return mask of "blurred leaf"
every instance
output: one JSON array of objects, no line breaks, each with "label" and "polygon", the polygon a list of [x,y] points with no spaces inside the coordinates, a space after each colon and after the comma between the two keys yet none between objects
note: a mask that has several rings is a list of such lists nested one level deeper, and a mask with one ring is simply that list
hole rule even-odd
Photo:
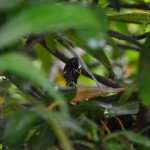
[{"label": "blurred leaf", "polygon": [[34,149],[39,150],[43,149],[48,150],[51,146],[51,148],[55,145],[56,139],[56,138],[52,130],[47,124],[44,124],[42,125],[37,129],[36,130],[33,134],[29,139],[29,143],[28,146],[30,150],[36,150]]},{"label": "blurred leaf", "polygon": [[12,103],[10,104],[9,104],[2,106],[1,110],[1,114],[0,117],[4,118],[9,116],[10,115],[15,111],[23,107],[23,106],[17,103]]},{"label": "blurred leaf", "polygon": [[63,96],[64,94],[64,96],[66,99],[66,100],[70,101],[75,97],[77,89],[73,88],[71,88],[67,87],[67,88],[60,89],[60,93],[61,91]]},{"label": "blurred leaf", "polygon": [[[76,93],[76,89],[75,88],[71,88],[67,87],[68,88],[60,88],[59,91],[61,94],[65,99],[65,101],[66,99],[68,103],[69,102],[75,97]],[[42,103],[43,101],[45,105],[49,107],[50,106],[52,105],[50,104],[54,104],[52,102],[56,100],[51,96],[51,93],[45,93],[47,94],[42,97]],[[54,103],[57,104],[53,107],[56,108],[54,107],[58,106],[59,103]]]},{"label": "blurred leaf", "polygon": [[93,39],[90,43],[93,43],[94,45],[94,42],[96,46],[97,44],[95,43],[102,43],[101,44],[101,46],[97,48],[97,45],[96,47],[95,45],[96,48],[92,48],[92,46],[87,46],[89,45],[83,42],[77,37],[73,35],[70,34],[69,36],[69,40],[71,39],[72,41],[71,42],[80,47],[85,51],[88,53],[104,65],[108,71],[110,75],[110,77],[114,78],[113,77],[114,75],[113,70],[112,68],[109,60],[102,48],[103,48],[106,43],[105,42],[103,39],[101,39],[98,41],[97,41]]},{"label": "blurred leaf", "polygon": [[[132,102],[128,102],[124,104],[114,103],[109,103],[109,106],[108,104],[104,107],[108,110],[107,111],[105,114],[106,117],[111,117],[125,115],[130,114],[134,114],[138,113],[139,109],[139,102],[137,101],[130,101]],[[108,106],[110,107],[105,107]]]},{"label": "blurred leaf", "polygon": [[98,128],[97,124],[94,124],[96,123],[91,120],[83,116],[76,119],[76,120],[81,127],[86,131],[87,135],[87,137],[93,141],[98,141]]},{"label": "blurred leaf", "polygon": [[108,43],[112,46],[114,55],[114,59],[115,58],[119,57],[119,54],[118,47],[115,41],[112,37],[108,35],[107,38]]},{"label": "blurred leaf", "polygon": [[68,137],[69,136],[65,134],[65,132],[64,128],[60,125],[57,117],[53,117],[58,115],[57,114],[57,113],[62,117],[61,120],[62,118],[65,122],[66,119],[69,119],[61,113],[50,111],[49,111],[43,107],[41,104],[40,106],[37,102],[37,108],[35,108],[35,110],[41,118],[45,120],[49,125],[50,126],[52,127],[53,131],[54,132],[56,136],[59,141],[59,142],[63,149],[64,148],[66,150],[73,150],[72,146]]},{"label": "blurred leaf", "polygon": [[150,23],[150,14],[148,13],[131,13],[129,14],[122,14],[118,15],[108,16],[109,20],[113,21],[117,21],[131,23],[143,24],[147,24]]},{"label": "blurred leaf", "polygon": [[102,106],[103,104],[97,101],[84,101],[86,102],[82,102],[77,105],[73,106],[72,105],[71,112],[72,114],[75,118],[81,115],[81,114],[85,114],[89,113],[90,114],[94,112],[98,113],[97,114],[96,116],[91,116],[94,118],[99,118],[99,119],[103,117],[104,115],[104,108]]},{"label": "blurred leaf", "polygon": [[86,135],[85,134],[84,128],[83,130],[82,127],[78,125],[76,121],[70,119],[70,120],[65,119],[65,122],[62,118],[61,115],[57,115],[55,112],[54,117],[56,117],[58,120],[60,125],[64,127],[65,130],[71,132],[69,133],[74,132],[82,135]]},{"label": "blurred leaf", "polygon": [[2,105],[4,103],[4,99],[6,99],[2,96],[0,96],[0,105]]},{"label": "blurred leaf", "polygon": [[137,85],[133,84],[131,85],[124,91],[119,100],[119,103],[123,104],[124,103],[128,100],[134,91],[136,87],[136,86]]},{"label": "blurred leaf", "polygon": [[124,91],[126,89],[124,88],[106,88],[102,89],[98,88],[78,88],[77,91],[77,93],[75,97],[72,101],[73,102],[80,102],[84,100],[88,100],[88,99],[100,96],[104,96],[110,93],[119,93]]},{"label": "blurred leaf", "polygon": [[60,4],[50,3],[46,3],[44,4],[36,5],[25,10],[10,20],[2,27],[1,28],[0,33],[1,31],[0,38],[0,47],[5,46],[14,42],[23,36],[30,34],[36,33],[47,32],[66,29],[71,28],[79,29],[78,32],[81,37],[86,40],[100,33],[101,33],[102,36],[105,31],[104,31],[103,27],[106,23],[104,17],[97,19],[95,15],[87,8],[78,5],[64,4],[58,3]]},{"label": "blurred leaf", "polygon": [[[79,104],[72,107],[71,111],[74,117],[76,117],[82,114],[86,114],[88,113],[92,114],[93,119],[100,118],[104,117],[104,116],[108,118],[111,118],[115,116],[118,116],[130,114],[136,114],[139,110],[139,103],[135,101],[126,103],[122,105],[123,104],[113,103],[106,103],[99,101],[87,101],[83,102]],[[96,114],[94,113],[92,112],[96,112]]]},{"label": "blurred leaf", "polygon": [[[122,132],[115,132],[111,134],[106,136],[103,140],[103,146],[105,147],[106,144],[109,144],[110,141],[110,144],[113,140],[113,143],[118,142],[119,142],[119,144],[123,146],[123,145],[126,146],[128,145],[126,145],[127,143],[125,142],[132,142],[132,144],[135,144],[137,149],[144,150],[142,149],[147,150],[150,148],[150,142],[149,138],[144,136],[140,134],[129,131],[123,131],[125,132],[120,131]],[[122,138],[124,137],[127,139],[122,139],[120,142],[121,137]],[[133,149],[133,147],[130,148]],[[128,146],[129,148],[129,145]],[[127,150],[127,147],[126,148]]]},{"label": "blurred leaf", "polygon": [[49,52],[45,50],[46,49],[39,44],[36,44],[35,46],[36,52],[40,61],[41,61],[42,67],[41,65],[42,69],[48,78],[50,71],[50,69],[52,61],[50,60],[52,60],[51,56]]},{"label": "blurred leaf", "polygon": [[109,0],[101,0],[98,2],[102,8],[104,8],[109,5]]},{"label": "blurred leaf", "polygon": [[[109,142],[103,146],[104,148],[104,150],[110,150],[108,149],[115,150],[127,150],[123,147],[124,146],[119,143],[115,143],[114,141],[111,142]],[[128,148],[127,145],[126,148]]]},{"label": "blurred leaf", "polygon": [[12,147],[18,147],[22,145],[25,139],[25,138],[29,131],[30,130],[37,119],[37,115],[32,111],[23,109],[21,110],[20,110],[16,112],[13,115],[10,119],[6,127],[4,135],[4,139],[7,144]]},{"label": "blurred leaf", "polygon": [[0,0],[0,10],[5,11],[12,8],[17,6],[18,5],[25,0],[12,0],[14,1],[8,0]]},{"label": "blurred leaf", "polygon": [[[54,85],[52,83],[48,82],[44,75],[32,65],[32,62],[30,58],[29,57],[18,54],[13,53],[9,53],[9,54],[2,55],[0,58],[0,71],[2,72],[6,72],[18,75],[34,82],[46,89],[51,95],[54,99],[55,100],[59,101],[63,99],[62,98],[58,90],[54,88]],[[59,104],[60,108],[61,109],[63,114],[68,116],[68,112],[67,114],[68,108],[66,104],[64,100],[64,102]]]},{"label": "blurred leaf", "polygon": [[137,144],[139,144],[143,146],[142,149],[149,148],[150,148],[150,139],[149,138],[137,133],[131,132],[127,131],[129,132],[124,132],[123,135],[129,140]]},{"label": "blurred leaf", "polygon": [[139,66],[138,77],[138,81],[137,79],[139,86],[139,92],[140,98],[142,102],[145,106],[150,106],[150,99],[149,101],[150,93],[150,89],[149,91],[150,87],[150,50],[149,52],[150,44],[150,36],[149,36],[146,41],[144,45],[143,51],[141,53]]}]

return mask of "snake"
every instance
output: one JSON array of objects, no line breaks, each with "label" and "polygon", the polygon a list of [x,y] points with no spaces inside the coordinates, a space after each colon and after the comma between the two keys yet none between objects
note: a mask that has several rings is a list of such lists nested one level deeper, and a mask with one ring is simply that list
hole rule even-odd
[{"label": "snake", "polygon": [[77,86],[77,82],[82,70],[82,67],[80,61],[75,57],[72,58],[67,61],[63,71],[64,78],[66,79],[66,86],[69,87],[76,88]]},{"label": "snake", "polygon": [[[128,128],[130,129],[135,126],[131,124],[134,124],[136,122],[136,118],[135,117],[137,116],[132,115],[128,114],[130,115],[119,116],[121,117],[116,117],[108,119],[105,119],[100,121],[102,126],[107,133],[109,134],[112,130],[119,129],[123,130],[123,131]],[[80,61],[75,57],[72,58],[67,61],[63,71],[64,78],[66,79],[66,86],[68,87],[77,88],[77,82],[82,70],[82,67]]]}]

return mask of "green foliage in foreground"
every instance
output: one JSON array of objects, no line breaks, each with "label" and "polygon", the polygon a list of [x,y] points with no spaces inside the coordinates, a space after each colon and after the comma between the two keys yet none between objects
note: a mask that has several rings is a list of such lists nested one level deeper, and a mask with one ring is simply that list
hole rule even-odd
[{"label": "green foliage in foreground", "polygon": [[[73,1],[54,0],[50,2],[46,0],[15,0],[11,1],[7,0],[0,0],[0,102],[0,150],[54,150],[58,149],[69,150],[109,150],[123,150],[127,149],[131,150],[135,149],[142,150],[150,149],[150,114],[148,113],[150,110],[150,58],[150,36],[149,32],[150,15],[147,11],[147,3],[142,3],[138,2],[132,5],[127,3],[128,1],[101,0],[98,2],[89,0]],[[73,57],[78,57],[83,68],[81,76],[79,78],[78,85],[76,89],[65,87],[65,80],[63,77],[63,65],[61,61],[66,63],[68,59]],[[79,89],[89,87],[93,89],[96,85],[100,85],[102,91],[96,97],[91,94],[85,92],[80,95]],[[81,102],[75,105],[72,101],[79,98]],[[137,117],[136,121],[127,120],[127,116],[134,118]],[[117,121],[122,117],[126,120],[121,122]],[[122,128],[113,129],[118,125]],[[125,132],[122,126],[126,126]],[[125,92],[119,93],[120,89]],[[134,9],[137,5],[138,11]],[[84,94],[84,98],[80,97]]]}]

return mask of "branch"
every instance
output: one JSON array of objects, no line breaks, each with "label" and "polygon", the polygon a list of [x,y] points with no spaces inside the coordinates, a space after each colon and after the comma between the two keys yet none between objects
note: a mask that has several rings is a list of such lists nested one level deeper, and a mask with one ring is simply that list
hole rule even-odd
[{"label": "branch", "polygon": [[146,32],[146,33],[138,35],[136,35],[130,36],[133,38],[137,40],[140,40],[145,38],[149,36],[150,34],[150,32]]},{"label": "branch", "polygon": [[[101,83],[107,86],[115,88],[119,88],[122,87],[122,86],[115,82],[111,80],[105,78],[101,76],[94,73],[93,72],[94,77]],[[42,42],[42,44],[41,42],[42,46],[52,54],[65,63],[71,58],[66,57],[60,50],[56,49],[56,51],[54,52],[51,50]],[[84,69],[82,70],[82,74],[86,76],[87,77],[91,78],[91,77],[88,72]]]},{"label": "branch", "polygon": [[123,49],[131,49],[136,51],[141,52],[142,49],[131,45],[127,45],[119,43],[117,43],[117,46]]},{"label": "branch", "polygon": [[109,35],[115,38],[127,41],[131,43],[132,43],[138,47],[142,48],[143,47],[141,43],[135,40],[133,37],[124,35],[118,32],[111,30],[109,30],[108,33]]},{"label": "branch", "polygon": [[99,0],[93,0],[92,3],[97,4],[99,3]]},{"label": "branch", "polygon": [[[124,3],[120,3],[119,2],[118,7],[122,8],[126,8],[130,9],[131,8],[132,9],[133,8],[145,10],[150,10],[150,3],[144,3],[132,4]],[[114,4],[109,4],[108,7],[110,7],[114,8],[115,7]]]},{"label": "branch", "polygon": [[[55,50],[55,51],[50,50],[47,45],[45,41],[40,38],[35,37],[35,41],[34,42],[36,41],[40,43],[46,50],[59,59],[65,63],[71,58],[66,57],[60,50],[56,49]],[[115,82],[111,80],[105,78],[101,76],[94,73],[93,72],[94,77],[101,83],[107,86],[114,88],[118,88],[122,87],[122,86]],[[88,74],[88,72],[83,69],[82,72],[83,75],[90,78],[92,77]],[[31,45],[33,45],[32,42]],[[31,46],[29,45],[28,45],[29,47]]]}]

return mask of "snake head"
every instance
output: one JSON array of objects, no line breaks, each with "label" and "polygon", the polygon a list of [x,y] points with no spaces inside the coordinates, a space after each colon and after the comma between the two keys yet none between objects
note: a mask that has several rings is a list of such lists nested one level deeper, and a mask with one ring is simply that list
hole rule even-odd
[{"label": "snake head", "polygon": [[67,83],[67,86],[71,87],[75,87],[75,86],[77,83],[77,81],[82,69],[82,67],[79,60],[75,57],[73,58],[71,58],[66,64],[64,68],[64,69],[63,73]]}]

